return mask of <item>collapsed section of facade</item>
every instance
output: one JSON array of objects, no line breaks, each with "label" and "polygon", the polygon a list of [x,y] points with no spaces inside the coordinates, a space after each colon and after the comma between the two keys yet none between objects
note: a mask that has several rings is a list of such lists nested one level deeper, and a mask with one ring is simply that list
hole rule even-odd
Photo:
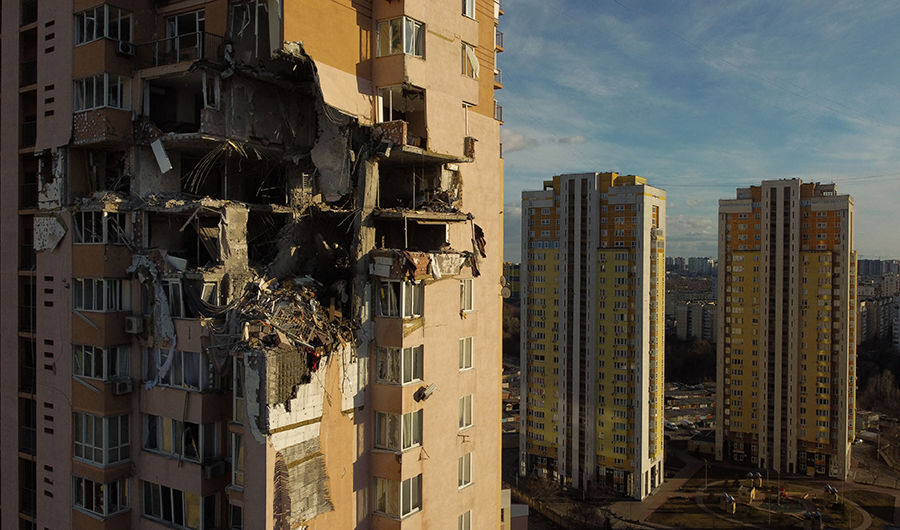
[{"label": "collapsed section of facade", "polygon": [[[97,512],[78,503],[69,516],[76,527],[96,519],[122,529],[146,519],[198,530],[240,523],[245,528],[293,529],[311,524],[375,528],[422,527],[445,520],[499,522],[499,470],[491,467],[499,448],[499,331],[501,166],[497,119],[471,111],[479,101],[477,75],[463,72],[465,91],[454,114],[441,107],[449,94],[432,93],[414,75],[367,92],[371,111],[355,113],[337,88],[347,78],[327,59],[319,64],[299,41],[273,45],[276,21],[260,2],[227,6],[227,38],[202,30],[213,12],[185,10],[166,19],[196,30],[118,50],[133,66],[133,77],[101,74],[102,93],[77,81],[70,143],[36,151],[37,206],[33,224],[37,277],[53,283],[62,278],[59,314],[44,309],[34,334],[72,346],[71,377],[49,383],[71,399],[75,456],[65,464],[80,481],[133,491],[122,510]],[[107,433],[115,422],[121,453],[112,458],[109,440],[93,440],[101,459],[85,456],[85,425],[102,425]],[[378,0],[367,16],[405,19],[394,4]],[[94,104],[89,98],[113,96],[130,105]],[[474,4],[463,35],[476,32]],[[452,23],[432,31],[452,34]]]}]

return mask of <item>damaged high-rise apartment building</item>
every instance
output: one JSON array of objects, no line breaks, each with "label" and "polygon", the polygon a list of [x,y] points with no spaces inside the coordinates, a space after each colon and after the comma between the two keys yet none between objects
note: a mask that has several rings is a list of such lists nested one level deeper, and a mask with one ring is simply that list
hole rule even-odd
[{"label": "damaged high-rise apartment building", "polygon": [[278,529],[319,528],[501,528],[509,524],[500,495],[500,317],[503,163],[500,154],[497,52],[502,51],[499,0],[169,1],[12,0],[2,4],[0,107],[0,246],[0,343],[4,362],[0,366],[0,527],[25,529],[102,528]]}]

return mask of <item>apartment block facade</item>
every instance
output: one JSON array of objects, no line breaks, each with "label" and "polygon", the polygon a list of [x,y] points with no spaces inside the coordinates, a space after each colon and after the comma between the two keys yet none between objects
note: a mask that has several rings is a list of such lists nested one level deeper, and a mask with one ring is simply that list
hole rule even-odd
[{"label": "apartment block facade", "polygon": [[547,477],[579,489],[608,488],[642,500],[663,481],[665,234],[665,192],[647,184],[645,178],[608,173],[557,175],[537,191],[523,191],[521,287],[521,389],[520,474]]},{"label": "apartment block facade", "polygon": [[0,527],[14,529],[157,529],[427,528],[457,523],[459,529],[502,528],[500,469],[502,206],[501,112],[493,93],[502,86],[496,59],[502,49],[499,0],[299,0],[295,2],[202,0],[13,0],[2,5],[0,179],[0,268],[2,369],[0,373]]},{"label": "apartment block facade", "polygon": [[856,383],[856,254],[854,250],[854,208],[851,196],[838,194],[834,184],[805,183],[796,179],[763,181],[761,185],[737,190],[736,198],[719,200],[719,258],[716,456],[720,460],[744,462],[753,467],[845,479],[849,470],[851,444],[855,435]]}]

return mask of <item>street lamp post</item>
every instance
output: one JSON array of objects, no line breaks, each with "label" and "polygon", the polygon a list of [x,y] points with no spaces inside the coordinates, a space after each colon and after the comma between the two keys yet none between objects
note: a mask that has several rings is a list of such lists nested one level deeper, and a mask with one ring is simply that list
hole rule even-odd
[{"label": "street lamp post", "polygon": [[708,462],[706,458],[703,458],[704,462],[704,468],[705,482],[704,491],[705,493],[708,489]]},{"label": "street lamp post", "polygon": [[780,470],[775,469],[778,474],[778,486],[777,495],[778,501],[777,503],[780,507]]}]

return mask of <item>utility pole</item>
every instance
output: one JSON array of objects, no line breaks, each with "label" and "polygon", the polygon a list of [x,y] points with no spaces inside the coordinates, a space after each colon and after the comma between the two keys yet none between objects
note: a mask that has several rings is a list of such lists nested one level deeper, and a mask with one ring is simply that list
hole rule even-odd
[{"label": "utility pole", "polygon": [[705,482],[704,491],[705,493],[708,489],[708,462],[706,458],[703,458],[704,462],[704,468]]}]

